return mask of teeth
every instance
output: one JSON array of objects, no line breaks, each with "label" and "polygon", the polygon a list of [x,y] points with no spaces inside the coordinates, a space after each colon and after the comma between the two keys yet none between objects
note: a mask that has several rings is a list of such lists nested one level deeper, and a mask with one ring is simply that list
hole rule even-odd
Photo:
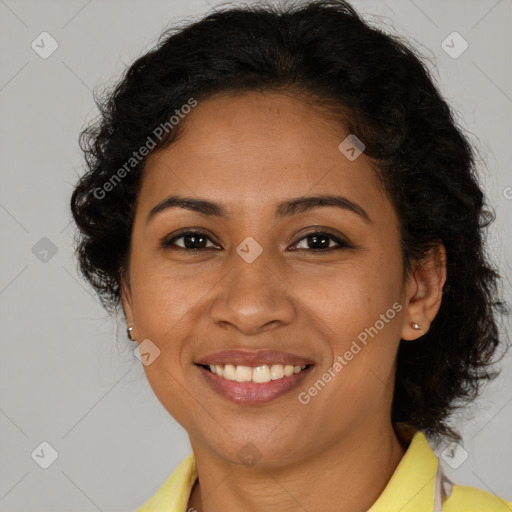
[{"label": "teeth", "polygon": [[270,369],[270,373],[271,377],[272,380],[276,380],[281,378],[284,377],[284,369],[283,365],[272,365]]},{"label": "teeth", "polygon": [[264,366],[260,366],[253,368],[252,373],[252,381],[254,382],[261,383],[268,382],[271,380],[271,376],[269,368],[267,365],[262,365]]},{"label": "teeth", "polygon": [[228,380],[235,380],[235,376],[236,370],[235,366],[228,364],[224,366],[223,373],[223,377],[227,379]]},{"label": "teeth", "polygon": [[284,367],[284,374],[285,376],[289,376],[293,375],[294,371],[294,366],[292,365],[287,365],[285,366]]},{"label": "teeth", "polygon": [[225,365],[209,365],[210,371],[228,380],[235,380],[238,382],[248,382],[263,383],[291,376],[298,373],[306,368],[306,365],[300,366],[276,364],[271,366],[265,365],[258,366],[253,368],[248,366],[227,364]]},{"label": "teeth", "polygon": [[235,380],[238,382],[246,382],[251,381],[252,375],[252,371],[251,367],[243,366],[238,366],[236,367]]}]

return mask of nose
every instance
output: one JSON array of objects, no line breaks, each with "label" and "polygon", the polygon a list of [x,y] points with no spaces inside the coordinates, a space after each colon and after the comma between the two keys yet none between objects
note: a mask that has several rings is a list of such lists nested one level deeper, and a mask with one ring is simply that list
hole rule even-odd
[{"label": "nose", "polygon": [[210,316],[213,323],[223,328],[236,330],[245,335],[254,335],[292,323],[297,314],[297,310],[292,289],[278,274],[277,270],[269,266],[269,262],[262,255],[250,264],[235,254],[233,264],[226,278],[221,281],[221,285],[210,305]]}]

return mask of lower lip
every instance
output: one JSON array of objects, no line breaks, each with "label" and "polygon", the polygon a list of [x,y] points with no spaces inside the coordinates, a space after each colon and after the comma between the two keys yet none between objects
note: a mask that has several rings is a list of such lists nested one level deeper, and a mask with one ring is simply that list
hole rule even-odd
[{"label": "lower lip", "polygon": [[293,375],[264,383],[246,382],[231,381],[217,375],[199,365],[196,365],[207,382],[215,391],[232,401],[239,404],[254,404],[265,403],[275,399],[291,391],[300,385],[313,366],[307,367],[299,373]]}]

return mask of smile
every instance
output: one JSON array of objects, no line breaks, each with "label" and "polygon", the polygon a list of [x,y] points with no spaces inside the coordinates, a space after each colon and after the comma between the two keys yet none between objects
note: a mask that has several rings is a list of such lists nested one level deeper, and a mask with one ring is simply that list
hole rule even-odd
[{"label": "smile", "polygon": [[258,350],[232,349],[208,354],[196,359],[194,365],[199,371],[207,385],[218,395],[238,404],[254,405],[268,402],[289,393],[299,386],[316,365],[315,361],[305,356],[266,348]]},{"label": "smile", "polygon": [[215,374],[208,365],[202,365],[196,364],[195,366],[200,372],[203,378],[211,389],[217,394],[230,401],[242,405],[261,405],[288,394],[299,387],[314,366],[310,365],[301,366],[295,365],[261,365],[256,367],[238,366],[228,364],[224,365],[211,365],[215,370]]}]

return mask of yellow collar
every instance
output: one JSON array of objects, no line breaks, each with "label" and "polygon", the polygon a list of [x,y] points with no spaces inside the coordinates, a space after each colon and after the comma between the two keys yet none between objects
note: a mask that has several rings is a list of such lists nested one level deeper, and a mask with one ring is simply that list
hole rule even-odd
[{"label": "yellow collar", "polygon": [[140,508],[135,512],[161,512],[164,510],[168,512],[186,512],[189,498],[193,486],[197,478],[197,471],[194,454],[190,454],[184,459],[158,490],[155,495]]},{"label": "yellow collar", "polygon": [[399,425],[397,433],[408,446],[405,453],[383,492],[368,512],[388,512],[396,509],[402,512],[432,512],[434,500],[438,463],[438,459],[430,447],[424,433],[418,430]]}]

